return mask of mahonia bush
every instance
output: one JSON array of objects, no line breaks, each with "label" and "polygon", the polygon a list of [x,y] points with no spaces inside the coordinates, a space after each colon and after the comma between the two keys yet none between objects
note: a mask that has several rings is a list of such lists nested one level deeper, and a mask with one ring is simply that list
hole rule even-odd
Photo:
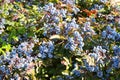
[{"label": "mahonia bush", "polygon": [[120,42],[120,6],[118,2],[114,3],[110,0],[0,0],[0,80],[94,80],[92,79],[99,80],[120,80]]}]

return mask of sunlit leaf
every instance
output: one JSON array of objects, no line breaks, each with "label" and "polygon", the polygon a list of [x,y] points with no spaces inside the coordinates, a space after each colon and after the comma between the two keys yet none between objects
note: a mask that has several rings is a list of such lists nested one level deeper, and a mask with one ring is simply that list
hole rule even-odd
[{"label": "sunlit leaf", "polygon": [[69,75],[69,74],[68,70],[65,70],[61,73],[64,75]]},{"label": "sunlit leaf", "polygon": [[87,55],[85,55],[85,58],[89,64],[89,65],[94,66],[95,66],[95,62],[94,58]]},{"label": "sunlit leaf", "polygon": [[11,37],[16,41],[19,41],[18,37],[16,36]]},{"label": "sunlit leaf", "polygon": [[3,48],[0,49],[5,49],[7,53],[8,52],[11,50],[11,45],[9,44],[7,44],[1,47]]},{"label": "sunlit leaf", "polygon": [[33,9],[36,10],[38,10],[38,7],[35,5],[33,5]]},{"label": "sunlit leaf", "polygon": [[64,40],[67,39],[63,36],[59,35],[53,35],[49,38],[52,39],[60,39]]}]

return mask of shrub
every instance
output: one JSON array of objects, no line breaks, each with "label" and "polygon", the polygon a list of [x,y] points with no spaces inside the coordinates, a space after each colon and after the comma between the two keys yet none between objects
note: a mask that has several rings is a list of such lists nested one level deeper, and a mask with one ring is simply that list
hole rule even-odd
[{"label": "shrub", "polygon": [[100,80],[116,80],[120,79],[120,69],[119,71],[120,65],[120,49],[119,45],[120,37],[120,15],[119,17],[120,8],[119,4],[113,6],[111,2],[106,0],[47,0],[34,0],[30,1],[26,0],[2,0],[0,6],[0,47],[0,79],[3,80],[61,80],[93,80],[91,79]]}]

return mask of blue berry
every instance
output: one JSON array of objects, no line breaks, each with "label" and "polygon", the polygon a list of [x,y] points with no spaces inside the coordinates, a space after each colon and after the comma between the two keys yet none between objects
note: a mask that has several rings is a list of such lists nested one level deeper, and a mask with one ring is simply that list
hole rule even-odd
[{"label": "blue berry", "polygon": [[50,58],[54,57],[53,56],[52,54],[54,49],[54,45],[52,41],[48,41],[50,42],[43,42],[40,46],[39,48],[40,52],[38,55],[38,57],[45,58],[48,56]]},{"label": "blue berry", "polygon": [[79,70],[73,70],[73,73],[74,75],[79,77],[81,75]]},{"label": "blue berry", "polygon": [[103,72],[102,71],[98,71],[97,74],[98,77],[102,78],[103,76]]}]

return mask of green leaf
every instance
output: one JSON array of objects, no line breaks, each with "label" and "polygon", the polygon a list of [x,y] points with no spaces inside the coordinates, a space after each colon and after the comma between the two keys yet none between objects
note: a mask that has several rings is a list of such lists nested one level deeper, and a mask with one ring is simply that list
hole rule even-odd
[{"label": "green leaf", "polygon": [[67,70],[65,70],[61,73],[64,75],[69,75],[69,71]]},{"label": "green leaf", "polygon": [[0,49],[5,49],[7,53],[8,52],[9,52],[11,48],[11,45],[9,44],[7,44],[1,47],[3,48]]},{"label": "green leaf", "polygon": [[5,55],[5,53],[0,47],[0,54]]},{"label": "green leaf", "polygon": [[38,10],[38,7],[35,5],[33,5],[33,10]]},{"label": "green leaf", "polygon": [[111,77],[110,80],[115,80],[115,78],[113,77]]},{"label": "green leaf", "polygon": [[6,23],[7,24],[11,26],[14,26],[15,24],[15,22],[7,20]]},{"label": "green leaf", "polygon": [[11,37],[16,41],[19,41],[18,37],[16,36]]},{"label": "green leaf", "polygon": [[25,27],[18,27],[17,30],[19,34],[24,34],[26,31]]}]

